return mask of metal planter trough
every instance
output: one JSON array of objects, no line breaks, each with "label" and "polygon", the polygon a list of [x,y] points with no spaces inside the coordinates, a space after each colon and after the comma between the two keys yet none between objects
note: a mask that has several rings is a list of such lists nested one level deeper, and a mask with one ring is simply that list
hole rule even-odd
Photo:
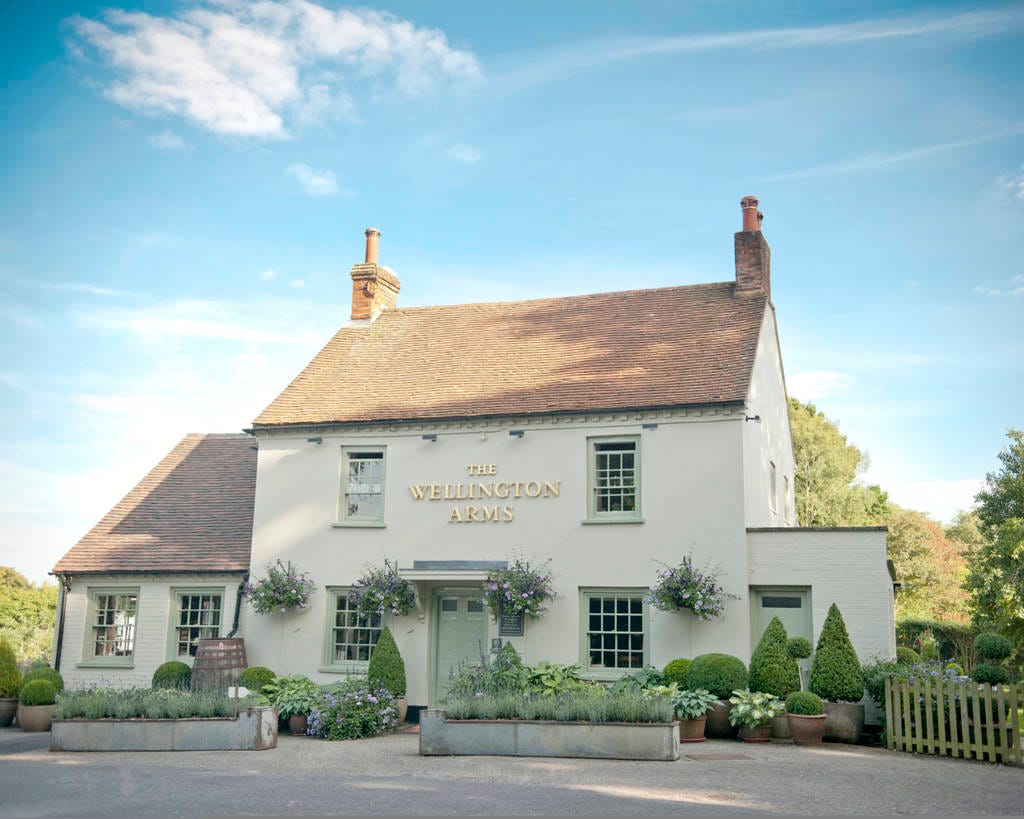
[{"label": "metal planter trough", "polygon": [[604,723],[513,720],[448,720],[444,709],[429,709],[420,714],[420,754],[442,756],[481,755],[594,758],[671,761],[678,760],[680,755],[678,723]]},{"label": "metal planter trough", "polygon": [[137,719],[53,720],[51,728],[50,751],[198,751],[221,750],[265,750],[277,747],[278,713],[276,707],[255,707],[241,710],[236,718]]}]

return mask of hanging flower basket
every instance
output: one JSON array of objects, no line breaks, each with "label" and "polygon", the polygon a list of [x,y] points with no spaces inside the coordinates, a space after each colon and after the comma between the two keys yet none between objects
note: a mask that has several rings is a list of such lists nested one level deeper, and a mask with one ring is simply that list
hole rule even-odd
[{"label": "hanging flower basket", "polygon": [[552,575],[548,567],[550,559],[536,569],[526,559],[516,558],[507,569],[491,569],[484,585],[484,594],[483,601],[497,612],[522,614],[532,619],[539,619],[549,608],[544,602],[556,597],[552,587]]},{"label": "hanging flower basket", "polygon": [[315,590],[315,585],[306,573],[300,573],[292,567],[292,563],[284,564],[278,559],[274,565],[267,564],[267,576],[252,583],[244,583],[243,593],[252,605],[257,614],[264,615],[277,611],[284,612],[291,610],[307,608],[309,598]]},{"label": "hanging flower basket", "polygon": [[415,606],[415,593],[412,583],[399,575],[397,563],[392,564],[385,560],[383,567],[367,567],[365,572],[354,584],[348,594],[348,598],[361,618],[368,618],[374,615],[383,615],[386,611],[396,616],[404,616]]},{"label": "hanging flower basket", "polygon": [[658,574],[658,579],[645,598],[649,604],[661,610],[672,611],[689,608],[698,619],[711,620],[721,615],[727,599],[739,599],[737,595],[725,593],[717,578],[717,570],[711,570],[706,567],[702,570],[695,569],[691,556],[684,556],[681,563],[675,568],[662,563],[663,568]]}]

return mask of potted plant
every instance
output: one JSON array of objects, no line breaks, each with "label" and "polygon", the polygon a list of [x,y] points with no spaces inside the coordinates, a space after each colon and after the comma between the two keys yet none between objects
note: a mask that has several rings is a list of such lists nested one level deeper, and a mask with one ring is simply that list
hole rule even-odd
[{"label": "potted plant", "polygon": [[307,718],[311,711],[318,703],[320,691],[319,686],[303,675],[293,675],[291,676],[279,676],[264,685],[261,694],[269,700],[271,704],[277,707],[280,719],[288,722],[291,735],[305,735],[307,727]]},{"label": "potted plant", "polygon": [[679,566],[673,567],[663,563],[656,582],[645,597],[646,602],[658,609],[668,611],[688,609],[700,620],[711,620],[723,614],[726,599],[739,599],[736,595],[725,593],[717,577],[717,570],[707,569],[699,570],[694,567],[692,556],[684,556]]},{"label": "potted plant", "polygon": [[853,744],[857,742],[863,729],[865,715],[863,706],[860,702],[864,694],[864,681],[862,667],[850,640],[838,606],[833,603],[824,622],[815,651],[810,674],[809,690],[823,699],[826,718],[825,738]]},{"label": "potted plant", "polygon": [[23,682],[19,690],[19,704],[17,714],[18,724],[23,731],[34,732],[49,731],[56,708],[57,688],[50,680],[42,678],[36,678]]},{"label": "potted plant", "polygon": [[814,693],[807,691],[795,691],[788,696],[785,703],[786,712],[785,716],[788,723],[790,736],[796,744],[801,745],[821,744],[825,731],[825,723],[826,719],[822,700]]},{"label": "potted plant", "polygon": [[293,610],[300,610],[308,607],[308,601],[316,586],[307,574],[298,572],[290,562],[286,565],[279,558],[274,565],[267,564],[267,576],[252,583],[244,583],[242,592],[250,602],[257,614],[264,615],[277,611],[284,613]]},{"label": "potted plant", "polygon": [[405,616],[415,605],[415,594],[412,583],[399,574],[397,563],[391,564],[385,559],[383,567],[367,566],[363,575],[356,580],[349,592],[348,598],[355,608],[360,618],[367,619],[375,615],[383,615],[388,612],[395,616]]},{"label": "potted plant", "polygon": [[732,725],[739,727],[739,736],[744,742],[768,742],[771,737],[771,720],[784,712],[784,704],[775,696],[766,692],[752,692],[748,689],[734,691],[730,700],[732,707],[729,713],[729,720]]},{"label": "potted plant", "polygon": [[730,738],[736,735],[736,730],[729,721],[729,712],[732,706],[729,698],[734,690],[747,688],[748,682],[748,674],[746,666],[740,659],[731,655],[716,653],[708,653],[694,658],[687,671],[686,686],[690,690],[705,689],[718,698],[718,703],[707,713],[706,736],[713,738]]},{"label": "potted plant", "polygon": [[407,712],[405,665],[389,628],[385,626],[381,631],[370,657],[367,673],[367,681],[372,689],[383,688],[390,692],[395,699],[395,704],[398,711],[397,723],[404,723]]},{"label": "potted plant", "polygon": [[497,613],[502,612],[518,614],[534,619],[542,617],[548,608],[545,601],[552,599],[556,596],[552,588],[553,580],[547,561],[538,568],[533,566],[524,558],[516,558],[507,568],[490,570],[484,585],[483,601]]},{"label": "potted plant", "polygon": [[705,689],[692,690],[684,689],[677,691],[672,700],[676,716],[680,720],[679,737],[681,742],[700,742],[705,740],[705,731],[707,720],[707,714],[718,702],[718,697]]},{"label": "potted plant", "polygon": [[0,638],[0,727],[7,727],[12,723],[18,706],[18,691],[21,682],[21,678],[14,652],[8,640]]},{"label": "potted plant", "polygon": [[[787,633],[779,617],[773,617],[763,634],[751,658],[749,669],[749,686],[751,690],[769,693],[783,700],[792,692],[800,690],[801,686],[797,661],[787,653]],[[772,737],[779,739],[789,739],[788,724],[784,716],[778,716],[772,720]]]}]

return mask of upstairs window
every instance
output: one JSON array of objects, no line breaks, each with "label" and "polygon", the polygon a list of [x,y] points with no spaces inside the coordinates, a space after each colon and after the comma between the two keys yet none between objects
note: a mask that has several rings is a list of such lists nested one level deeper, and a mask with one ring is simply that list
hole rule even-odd
[{"label": "upstairs window", "polygon": [[340,522],[358,525],[383,525],[384,517],[385,454],[384,448],[366,448],[344,447],[343,452],[341,511]]},{"label": "upstairs window", "polygon": [[588,516],[590,520],[636,520],[640,519],[639,460],[639,437],[590,439],[589,487]]}]

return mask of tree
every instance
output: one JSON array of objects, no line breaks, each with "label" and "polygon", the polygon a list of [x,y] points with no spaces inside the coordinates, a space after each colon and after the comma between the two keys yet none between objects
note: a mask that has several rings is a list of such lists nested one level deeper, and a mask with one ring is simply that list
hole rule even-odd
[{"label": "tree", "polygon": [[897,614],[900,619],[907,618],[967,623],[968,594],[961,587],[967,572],[965,553],[967,549],[962,542],[948,536],[941,526],[921,513],[891,504],[889,513],[882,522],[888,527],[887,552],[895,567],[902,586],[897,601]]},{"label": "tree", "polygon": [[969,571],[964,585],[971,595],[971,609],[977,623],[995,626],[1013,635],[1019,643],[1024,641],[1024,430],[1010,429],[1007,434],[1011,443],[998,455],[1003,467],[986,475],[986,486],[976,497],[981,542],[968,554]]},{"label": "tree", "polygon": [[49,661],[56,610],[57,588],[55,584],[34,585],[13,568],[0,566],[0,637],[6,637],[12,645],[19,661],[24,662],[41,659]]},{"label": "tree", "polygon": [[887,494],[877,486],[866,486],[855,481],[868,464],[867,458],[841,434],[836,424],[830,420],[811,403],[806,404],[790,398],[790,417],[796,466],[794,480],[797,517],[802,526],[852,526],[877,524],[888,509]]}]

